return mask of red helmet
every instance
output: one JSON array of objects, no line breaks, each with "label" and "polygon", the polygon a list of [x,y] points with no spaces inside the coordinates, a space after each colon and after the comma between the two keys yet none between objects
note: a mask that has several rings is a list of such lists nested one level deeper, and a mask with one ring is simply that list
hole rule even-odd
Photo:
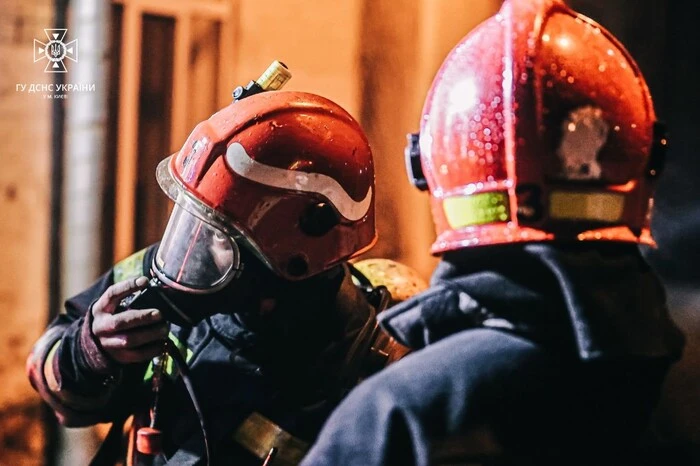
[{"label": "red helmet", "polygon": [[419,136],[410,134],[407,158],[409,173],[417,187],[430,190],[433,216],[438,236],[431,250],[436,254],[469,246],[519,242],[604,240],[653,243],[648,227],[653,181],[660,171],[666,140],[656,119],[649,90],[634,60],[615,38],[595,22],[573,11],[558,0],[505,0],[499,13],[476,28],[451,51],[435,77],[424,106]]},{"label": "red helmet", "polygon": [[[371,152],[367,139],[356,121],[338,105],[322,97],[306,93],[277,91],[257,94],[233,103],[196,126],[179,153],[164,160],[158,167],[157,177],[162,189],[177,203],[155,259],[154,271],[169,284],[196,293],[222,288],[238,266],[238,244],[243,243],[276,274],[289,280],[299,280],[319,273],[370,248],[376,240],[374,212],[374,170]],[[212,257],[218,269],[204,276],[200,262]]]}]

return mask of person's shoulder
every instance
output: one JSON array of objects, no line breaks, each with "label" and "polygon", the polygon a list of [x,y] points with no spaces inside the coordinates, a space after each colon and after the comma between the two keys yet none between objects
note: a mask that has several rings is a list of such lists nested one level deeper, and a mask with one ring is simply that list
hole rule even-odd
[{"label": "person's shoulder", "polygon": [[116,263],[113,267],[113,280],[115,284],[121,281],[139,277],[148,274],[154,254],[155,254],[158,244],[156,243],[138,251]]},{"label": "person's shoulder", "polygon": [[[397,303],[405,301],[418,294],[424,291],[428,288],[428,284],[424,278],[414,269],[407,265],[390,259],[378,258],[359,260],[351,265],[367,280],[368,284],[374,287],[382,286],[386,287],[390,294],[392,303]],[[356,276],[357,281],[362,279]]]}]

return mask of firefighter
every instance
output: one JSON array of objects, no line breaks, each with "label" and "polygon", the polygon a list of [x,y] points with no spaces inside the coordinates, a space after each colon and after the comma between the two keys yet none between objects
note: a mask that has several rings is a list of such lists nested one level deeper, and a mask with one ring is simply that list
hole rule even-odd
[{"label": "firefighter", "polygon": [[416,186],[429,192],[437,238],[431,251],[442,258],[432,277],[431,288],[378,316],[382,328],[414,352],[358,385],[330,417],[302,465],[553,464],[622,464],[645,428],[669,367],[681,354],[684,338],[668,316],[663,286],[640,254],[639,244],[654,245],[648,226],[653,186],[661,171],[666,140],[656,119],[648,87],[634,60],[610,32],[556,0],[506,0],[498,14],[481,24],[451,51],[434,79],[425,102],[419,134],[409,136],[407,167]]},{"label": "firefighter", "polygon": [[359,370],[347,373],[362,349],[369,348],[378,304],[353,283],[347,260],[369,249],[376,242],[374,208],[374,167],[368,141],[356,121],[340,106],[320,96],[299,92],[260,92],[253,83],[236,91],[236,101],[197,126],[179,151],[157,166],[158,183],[175,204],[162,240],[116,265],[85,291],[72,298],[36,344],[28,360],[28,374],[33,385],[65,426],[84,426],[111,421],[115,425],[94,463],[113,462],[125,418],[134,413],[131,464],[297,464],[324,420]]}]

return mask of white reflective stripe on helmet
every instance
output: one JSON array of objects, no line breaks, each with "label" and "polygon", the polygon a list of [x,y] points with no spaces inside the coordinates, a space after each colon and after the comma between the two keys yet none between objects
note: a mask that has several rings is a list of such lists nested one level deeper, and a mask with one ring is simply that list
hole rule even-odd
[{"label": "white reflective stripe on helmet", "polygon": [[283,189],[300,191],[319,194],[327,198],[343,217],[352,221],[358,220],[367,214],[371,204],[372,196],[372,187],[369,188],[365,198],[360,201],[354,201],[336,180],[326,175],[318,173],[311,173],[274,167],[260,163],[252,159],[240,143],[233,143],[228,148],[226,154],[226,162],[234,172],[245,178],[265,185]]}]

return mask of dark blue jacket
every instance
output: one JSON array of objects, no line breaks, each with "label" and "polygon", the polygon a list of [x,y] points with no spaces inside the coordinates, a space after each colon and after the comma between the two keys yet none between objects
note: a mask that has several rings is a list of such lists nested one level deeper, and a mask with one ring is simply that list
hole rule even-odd
[{"label": "dark blue jacket", "polygon": [[615,244],[573,245],[569,247],[539,244],[477,248],[446,256],[438,267],[429,290],[379,315],[382,327],[394,337],[416,351],[361,384],[347,396],[330,418],[302,465],[381,465],[478,464],[485,458],[506,462],[488,464],[623,464],[620,455],[629,450],[645,428],[669,365],[680,356],[684,339],[667,314],[664,289],[635,246]]},{"label": "dark blue jacket", "polygon": [[[248,262],[245,274],[223,293],[194,299],[185,305],[204,307],[210,316],[192,328],[171,327],[170,337],[180,348],[189,365],[193,384],[204,413],[215,464],[260,465],[261,461],[232,440],[235,429],[253,412],[262,414],[302,441],[311,442],[339,398],[336,383],[343,375],[344,359],[350,346],[370,317],[370,308],[362,292],[353,284],[347,266],[340,266],[318,277],[294,284],[282,281]],[[124,419],[126,415],[135,414],[137,422],[145,420],[152,397],[149,379],[152,368],[147,364],[124,366],[109,377],[91,373],[80,345],[85,339],[85,317],[91,306],[114,281],[147,274],[156,247],[152,247],[117,265],[89,288],[66,302],[65,310],[48,328],[33,350],[28,363],[30,381],[66,426],[82,426]],[[161,394],[158,423],[165,436],[165,454],[154,459],[153,464],[200,464],[203,456],[203,439],[194,409],[180,378],[171,370]],[[275,299],[275,310],[264,317],[257,312],[263,299]],[[152,459],[141,457],[137,461],[148,465]]]}]

